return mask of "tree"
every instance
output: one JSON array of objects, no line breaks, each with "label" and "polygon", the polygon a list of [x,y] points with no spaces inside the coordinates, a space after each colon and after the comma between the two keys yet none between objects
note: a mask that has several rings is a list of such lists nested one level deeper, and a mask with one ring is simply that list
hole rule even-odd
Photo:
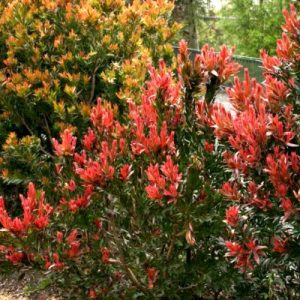
[{"label": "tree", "polygon": [[283,22],[282,9],[293,1],[289,0],[267,0],[258,2],[253,0],[231,0],[227,6],[221,11],[220,15],[222,19],[219,23],[220,28],[224,34],[224,41],[230,45],[236,45],[237,50],[237,54],[257,57],[261,48],[265,49],[272,54],[274,54],[277,37],[280,35],[281,29],[281,25]]},{"label": "tree", "polygon": [[173,12],[173,16],[176,21],[183,23],[183,37],[188,41],[189,47],[197,49],[199,49],[198,37],[197,28],[197,17],[196,19],[197,4],[199,4],[197,0],[176,0],[175,3],[175,8]]}]

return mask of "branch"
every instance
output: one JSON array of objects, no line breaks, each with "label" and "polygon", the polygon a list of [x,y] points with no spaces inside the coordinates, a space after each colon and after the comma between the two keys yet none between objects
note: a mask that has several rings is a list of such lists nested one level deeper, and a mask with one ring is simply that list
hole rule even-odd
[{"label": "branch", "polygon": [[169,261],[174,248],[174,246],[177,236],[177,224],[174,224],[173,229],[173,231],[170,244],[167,254],[166,259],[167,263]]},{"label": "branch", "polygon": [[[123,246],[121,242],[116,229],[116,225],[114,220],[114,216],[112,213],[110,217],[111,227],[111,233],[114,239],[114,241],[117,247],[117,249],[120,255],[120,263],[126,273],[132,282],[135,286],[146,294],[150,294],[150,295],[154,296],[152,292],[150,290],[143,286],[143,284],[139,282],[131,268],[130,268],[126,262],[125,255],[123,250]],[[112,197],[111,195],[108,199],[110,203],[110,211],[112,211]]]},{"label": "branch", "polygon": [[91,103],[94,97],[95,89],[96,78],[96,74],[100,66],[96,66],[93,72],[92,77],[92,85],[89,101],[89,103]]},{"label": "branch", "polygon": [[[19,117],[23,124],[31,135],[31,136],[35,136],[34,132],[31,129],[28,125],[25,120],[21,115],[17,113],[18,117]],[[52,158],[54,158],[54,156],[49,152],[41,145],[40,144],[41,150],[42,152]]]}]

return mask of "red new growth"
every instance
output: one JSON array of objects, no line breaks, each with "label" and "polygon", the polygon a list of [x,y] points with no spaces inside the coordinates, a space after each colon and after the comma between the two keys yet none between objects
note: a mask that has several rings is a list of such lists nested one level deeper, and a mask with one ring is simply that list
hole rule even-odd
[{"label": "red new growth", "polygon": [[158,270],[157,272],[156,268],[152,267],[151,268],[147,268],[148,285],[149,290],[150,289],[153,289],[155,281],[157,280],[158,274]]},{"label": "red new growth", "polygon": [[19,196],[21,201],[23,212],[23,218],[15,217],[14,219],[10,218],[5,208],[4,199],[0,196],[0,222],[4,228],[18,234],[22,235],[26,234],[29,229],[33,228],[37,230],[40,230],[48,226],[49,219],[49,215],[52,213],[53,209],[49,204],[44,203],[45,194],[43,191],[37,198],[35,187],[33,183],[29,183],[28,188],[28,193],[26,198],[22,195]]},{"label": "red new growth", "polygon": [[68,129],[65,129],[63,133],[60,134],[61,140],[63,142],[59,143],[54,137],[52,140],[53,145],[54,147],[54,151],[57,156],[71,156],[73,155],[75,151],[76,143],[77,138],[73,136],[72,132]]},{"label": "red new growth", "polygon": [[226,211],[226,223],[234,227],[235,226],[237,225],[239,218],[239,207],[237,206],[231,206],[233,207],[229,207]]},{"label": "red new growth", "polygon": [[182,174],[179,174],[179,170],[178,165],[174,164],[170,156],[168,156],[166,161],[159,169],[159,165],[157,164],[154,166],[150,165],[146,171],[147,176],[149,181],[150,181],[150,185],[146,186],[145,189],[149,198],[149,199],[157,201],[162,206],[162,202],[161,200],[164,196],[168,198],[167,203],[175,202],[176,203],[178,195],[177,188],[178,190],[179,183],[181,179]]}]

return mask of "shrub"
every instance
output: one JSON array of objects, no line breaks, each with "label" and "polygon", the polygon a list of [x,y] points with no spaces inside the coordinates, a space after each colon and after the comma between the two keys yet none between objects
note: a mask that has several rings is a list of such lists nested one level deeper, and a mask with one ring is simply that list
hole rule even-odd
[{"label": "shrub", "polygon": [[220,191],[228,201],[233,201],[226,211],[226,221],[228,225],[228,232],[225,243],[228,255],[236,267],[249,274],[248,285],[255,283],[257,287],[257,293],[264,293],[276,299],[299,298],[299,235],[300,231],[299,222],[299,194],[300,188],[299,173],[300,167],[299,144],[299,35],[300,25],[295,6],[291,4],[290,11],[284,10],[285,23],[283,27],[282,38],[277,41],[276,56],[271,57],[264,51],[260,52],[263,63],[265,82],[261,85],[251,78],[245,69],[245,79],[242,83],[236,78],[233,87],[227,90],[233,109],[233,113],[229,113],[225,119],[222,112],[216,114],[215,133],[222,144],[223,154],[226,167],[232,174],[230,179],[224,183]]},{"label": "shrub", "polygon": [[[192,63],[189,59],[187,45],[184,41],[180,42],[176,74],[160,59],[158,69],[148,64],[149,77],[140,93],[130,99],[122,112],[110,102],[99,99],[90,112],[90,127],[83,136],[76,136],[69,127],[62,131],[59,139],[52,139],[56,161],[56,176],[53,180],[54,189],[51,194],[36,190],[33,184],[29,183],[27,197],[20,196],[24,216],[10,217],[1,198],[0,205],[0,221],[6,238],[0,248],[2,260],[16,264],[29,262],[56,271],[56,280],[79,287],[82,296],[119,298],[170,298],[247,299],[260,298],[291,299],[299,297],[299,172],[300,168],[298,103],[299,93],[299,35],[300,25],[294,5],[284,12],[285,19],[284,32],[277,44],[277,57],[271,57],[262,51],[265,79],[264,85],[251,80],[246,69],[243,83],[236,77],[233,87],[227,91],[232,106],[230,110],[214,101],[219,85],[238,72],[239,65],[232,61],[232,51],[223,46],[218,53],[206,45]],[[15,143],[12,135],[10,143]]]},{"label": "shrub", "polygon": [[[223,173],[217,173],[221,158],[211,141],[214,131],[198,118],[207,107],[198,97],[212,101],[215,93],[222,82],[238,72],[239,65],[232,61],[232,51],[223,46],[218,55],[206,45],[202,50],[202,55],[197,55],[194,62],[189,61],[186,42],[181,42],[178,63],[178,80],[163,61],[159,62],[158,70],[149,64],[149,79],[142,90],[141,95],[128,100],[128,107],[121,116],[111,103],[98,99],[97,105],[92,108],[90,115],[90,127],[82,138],[77,139],[68,128],[63,131],[59,140],[53,138],[54,152],[57,157],[56,167],[55,192],[53,196],[46,194],[46,200],[56,196],[58,205],[44,210],[43,197],[31,200],[33,192],[29,192],[25,204],[22,195],[23,218],[10,219],[2,203],[2,224],[18,240],[10,239],[2,248],[3,257],[16,264],[28,260],[58,272],[57,277],[69,284],[76,285],[82,289],[81,293],[100,296],[129,298],[142,296],[147,298],[166,297],[172,298],[201,295],[210,297],[222,291],[225,295],[233,284],[234,276],[229,276],[225,282],[220,280],[228,266],[223,258],[224,249],[218,238],[226,227],[222,221],[224,205],[217,190],[218,181],[225,180]],[[27,209],[33,214],[30,224],[26,225]],[[35,218],[41,216],[45,222],[37,227]],[[30,202],[36,203],[28,208],[24,205]],[[212,177],[213,172],[219,176]]]},{"label": "shrub", "polygon": [[[57,137],[59,132],[67,128],[74,131],[81,137],[86,128],[90,109],[100,95],[105,99],[118,104],[120,109],[125,105],[124,100],[138,93],[145,79],[148,62],[158,63],[158,57],[165,57],[168,61],[172,56],[172,48],[169,43],[178,29],[178,25],[168,23],[173,6],[171,1],[132,1],[131,5],[121,0],[114,1],[106,0],[97,1],[89,0],[60,1],[44,0],[6,0],[1,2],[0,29],[1,34],[0,43],[0,71],[1,91],[0,95],[1,123],[0,144],[5,146],[2,153],[3,161],[0,170],[4,172],[3,183],[27,185],[30,180],[46,186],[50,176],[41,176],[38,166],[51,163],[51,137]],[[26,147],[22,140],[26,136],[32,136],[26,139],[28,146],[25,151],[33,157],[29,164],[19,154]],[[10,137],[12,131],[16,136],[12,145]],[[4,184],[5,193],[9,191]]]}]

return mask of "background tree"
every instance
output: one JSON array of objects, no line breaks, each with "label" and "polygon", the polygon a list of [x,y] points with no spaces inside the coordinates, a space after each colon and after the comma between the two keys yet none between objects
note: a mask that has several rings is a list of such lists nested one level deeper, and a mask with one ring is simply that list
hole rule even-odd
[{"label": "background tree", "polygon": [[187,42],[190,48],[199,49],[199,36],[198,32],[201,27],[199,23],[201,15],[207,14],[208,9],[210,6],[210,0],[175,0],[175,7],[173,13],[173,18],[178,22],[183,23],[183,28],[182,35]]},{"label": "background tree", "polygon": [[263,1],[245,0],[231,0],[227,5],[223,7],[219,14],[220,19],[218,28],[222,30],[223,34],[223,42],[226,41],[226,44],[235,45],[237,50],[237,54],[258,57],[259,55],[259,50],[262,48],[266,49],[269,53],[274,54],[275,50],[276,41],[281,31],[281,26],[283,23],[282,9],[292,2],[291,0],[267,0]]}]

